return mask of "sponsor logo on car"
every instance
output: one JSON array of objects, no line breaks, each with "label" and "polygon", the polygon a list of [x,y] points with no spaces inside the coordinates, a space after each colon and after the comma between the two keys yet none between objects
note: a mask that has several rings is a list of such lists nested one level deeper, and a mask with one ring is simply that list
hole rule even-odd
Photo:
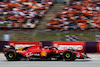
[{"label": "sponsor logo on car", "polygon": [[75,56],[78,58],[81,56],[78,54]]},{"label": "sponsor logo on car", "polygon": [[34,56],[40,56],[40,53],[34,53]]},{"label": "sponsor logo on car", "polygon": [[32,52],[24,54],[27,56],[25,57],[30,57],[34,55]]}]

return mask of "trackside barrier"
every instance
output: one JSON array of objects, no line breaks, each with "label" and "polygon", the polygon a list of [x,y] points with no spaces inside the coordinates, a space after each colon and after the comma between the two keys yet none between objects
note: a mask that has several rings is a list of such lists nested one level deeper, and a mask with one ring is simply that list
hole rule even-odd
[{"label": "trackside barrier", "polygon": [[86,42],[85,51],[87,53],[97,53],[98,52],[97,47],[98,49],[97,42]]},{"label": "trackside barrier", "polygon": [[4,45],[8,44],[8,41],[0,41],[0,52],[4,51],[3,50]]},{"label": "trackside barrier", "polygon": [[52,41],[42,41],[39,43],[42,43],[43,47],[47,46],[51,46],[52,45]]},{"label": "trackside barrier", "polygon": [[15,49],[23,48],[31,46],[34,46],[39,44],[39,41],[10,41],[9,40],[8,45],[11,45],[15,47]]},{"label": "trackside barrier", "polygon": [[74,49],[80,52],[85,52],[85,42],[78,42],[66,41],[53,41],[52,44],[52,46],[54,46],[58,48],[58,49],[63,51],[64,50],[70,49]]},{"label": "trackside barrier", "polygon": [[58,48],[58,49],[63,51],[64,50],[73,48],[74,49],[75,49],[80,52],[93,53],[100,53],[100,42],[80,42],[66,41],[0,41],[0,52],[2,52],[2,49],[6,43],[6,45],[11,45],[15,47],[15,49],[22,48],[30,46],[40,45],[44,47],[45,46],[54,46]]},{"label": "trackside barrier", "polygon": [[97,52],[100,53],[100,42],[98,42],[97,45]]}]

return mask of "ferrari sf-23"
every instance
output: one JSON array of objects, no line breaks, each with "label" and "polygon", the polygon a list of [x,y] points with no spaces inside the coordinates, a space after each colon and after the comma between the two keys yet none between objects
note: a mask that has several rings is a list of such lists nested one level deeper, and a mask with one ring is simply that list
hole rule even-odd
[{"label": "ferrari sf-23", "polygon": [[53,46],[49,46],[43,47],[39,45],[27,47],[18,49],[15,49],[15,47],[7,45],[5,45],[3,49],[3,52],[5,56],[8,61],[12,61],[25,60],[61,60],[70,61],[74,61],[76,59],[80,59],[91,58],[89,57],[88,57],[86,53],[77,52],[76,50],[72,49],[68,49],[64,51],[58,50],[59,49]]}]

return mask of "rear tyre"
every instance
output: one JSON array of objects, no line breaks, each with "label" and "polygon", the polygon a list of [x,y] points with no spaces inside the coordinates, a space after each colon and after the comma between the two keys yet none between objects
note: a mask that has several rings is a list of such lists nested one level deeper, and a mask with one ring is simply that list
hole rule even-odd
[{"label": "rear tyre", "polygon": [[71,51],[65,51],[63,54],[63,59],[66,61],[74,61],[75,60],[75,56],[73,52]]},{"label": "rear tyre", "polygon": [[20,59],[17,58],[17,54],[16,54],[15,50],[9,50],[8,52],[7,50],[6,57],[8,61],[14,61],[15,60],[16,61]]}]

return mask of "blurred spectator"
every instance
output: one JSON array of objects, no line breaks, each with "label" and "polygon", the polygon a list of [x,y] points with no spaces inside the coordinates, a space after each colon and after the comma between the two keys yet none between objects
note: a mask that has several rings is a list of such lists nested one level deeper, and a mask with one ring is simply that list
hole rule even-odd
[{"label": "blurred spectator", "polygon": [[5,27],[10,29],[13,28],[35,28],[38,23],[39,23],[41,19],[49,8],[50,8],[51,4],[49,0],[48,2],[43,1],[45,2],[40,2],[32,0],[6,0],[2,2],[0,2],[0,28],[4,28]]},{"label": "blurred spectator", "polygon": [[66,6],[61,12],[56,15],[56,17],[49,22],[48,21],[47,28],[48,29],[53,29],[51,30],[60,29],[62,31],[71,30],[69,29],[79,30],[77,29],[82,30],[99,30],[100,28],[100,1],[88,0],[82,0],[84,1],[73,2],[68,5],[66,5]]}]

